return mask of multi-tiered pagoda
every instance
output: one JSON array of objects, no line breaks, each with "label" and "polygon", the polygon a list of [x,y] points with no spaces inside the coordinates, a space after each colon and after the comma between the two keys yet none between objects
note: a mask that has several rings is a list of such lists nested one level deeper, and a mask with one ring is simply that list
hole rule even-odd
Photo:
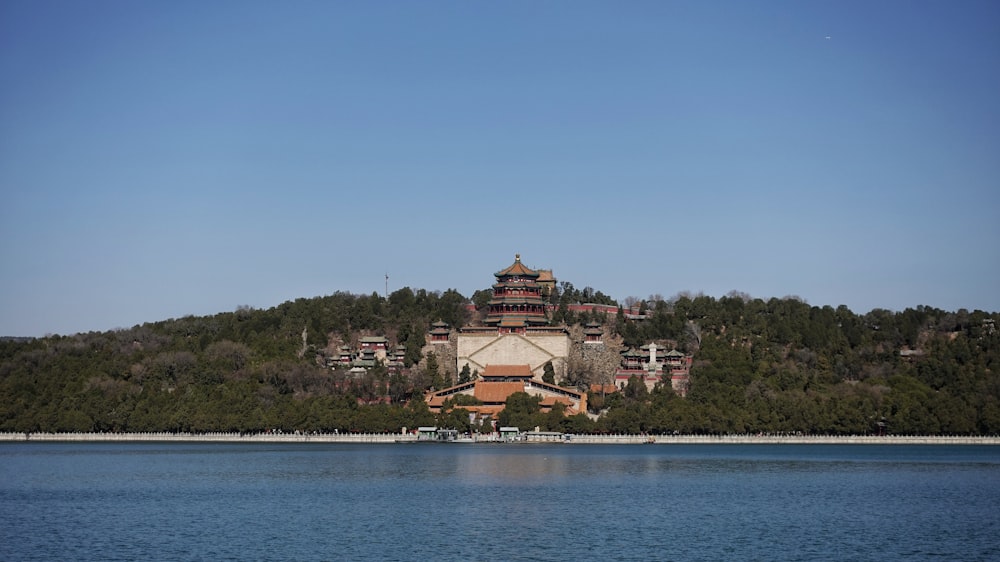
[{"label": "multi-tiered pagoda", "polygon": [[529,327],[548,325],[542,293],[542,287],[538,282],[540,273],[527,267],[521,263],[518,253],[513,264],[500,272],[495,273],[496,281],[493,287],[493,298],[488,302],[489,309],[484,324],[498,329],[499,333],[525,333]]},{"label": "multi-tiered pagoda", "polygon": [[460,329],[456,339],[456,371],[468,366],[470,372],[486,373],[487,369],[507,365],[527,365],[534,380],[541,381],[547,364],[551,364],[558,379],[565,376],[566,359],[569,354],[570,340],[566,326],[549,326],[544,298],[548,278],[554,282],[551,271],[531,269],[522,264],[518,253],[513,264],[495,274],[492,297],[488,304],[487,313],[482,326],[466,326]]}]

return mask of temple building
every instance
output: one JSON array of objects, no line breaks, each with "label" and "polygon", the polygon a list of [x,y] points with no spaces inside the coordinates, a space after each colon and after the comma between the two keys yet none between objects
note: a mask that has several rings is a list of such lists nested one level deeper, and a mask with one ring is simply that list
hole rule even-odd
[{"label": "temple building", "polygon": [[521,263],[520,255],[516,255],[514,263],[496,273],[487,314],[482,326],[462,328],[457,335],[456,372],[468,364],[470,371],[485,372],[487,365],[528,365],[532,375],[540,381],[544,371],[544,364],[551,362],[558,378],[565,376],[565,366],[570,347],[569,333],[564,326],[550,326],[542,294],[544,285],[539,284],[540,273]]},{"label": "temple building", "polygon": [[536,270],[539,275],[535,282],[540,286],[541,295],[544,299],[550,297],[556,286],[556,280],[551,269],[539,269]]},{"label": "temple building", "polygon": [[685,396],[690,385],[690,369],[692,362],[692,357],[673,349],[659,356],[659,349],[655,342],[642,347],[638,350],[630,349],[623,351],[621,365],[615,372],[615,385],[623,389],[632,376],[638,376],[651,391],[665,376],[670,378],[672,389],[681,396]]},{"label": "temple building", "polygon": [[432,344],[448,343],[450,339],[451,330],[448,324],[441,321],[437,321],[432,324],[429,334],[429,339]]},{"label": "temple building", "polygon": [[406,347],[400,344],[391,349],[388,339],[382,336],[369,336],[360,338],[358,349],[354,350],[350,345],[343,345],[338,350],[336,358],[328,357],[326,363],[328,367],[337,370],[345,370],[355,376],[361,377],[369,370],[379,365],[385,366],[389,372],[405,372]]},{"label": "temple building", "polygon": [[425,398],[431,412],[439,413],[445,401],[458,395],[474,396],[481,404],[460,406],[475,415],[477,421],[489,418],[496,420],[498,415],[504,408],[508,397],[517,392],[523,392],[541,397],[540,405],[542,413],[550,411],[556,403],[564,404],[566,415],[573,415],[587,410],[587,394],[573,389],[568,389],[536,379],[529,365],[488,365],[478,380],[457,385],[430,393]]},{"label": "temple building", "polygon": [[584,344],[597,345],[603,344],[603,329],[600,323],[594,322],[586,323],[584,330]]},{"label": "temple building", "polygon": [[493,297],[488,304],[489,313],[484,322],[487,326],[497,327],[501,333],[525,333],[528,327],[549,325],[546,315],[546,307],[542,297],[542,286],[538,284],[539,272],[529,269],[521,263],[518,253],[513,264],[500,272],[495,273],[496,281],[492,287]]}]

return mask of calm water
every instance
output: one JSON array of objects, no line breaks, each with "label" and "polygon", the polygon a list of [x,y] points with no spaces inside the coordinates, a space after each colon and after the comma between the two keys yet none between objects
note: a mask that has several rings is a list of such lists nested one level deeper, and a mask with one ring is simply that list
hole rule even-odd
[{"label": "calm water", "polygon": [[348,445],[82,444],[0,443],[0,560],[724,560],[1000,560],[1000,447],[824,446]]}]

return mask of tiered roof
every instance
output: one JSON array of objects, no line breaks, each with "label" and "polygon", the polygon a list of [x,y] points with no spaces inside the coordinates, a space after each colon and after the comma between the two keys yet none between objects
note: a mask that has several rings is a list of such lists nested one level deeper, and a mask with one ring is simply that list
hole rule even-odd
[{"label": "tiered roof", "polygon": [[545,315],[545,304],[541,294],[541,286],[537,283],[540,273],[525,266],[520,259],[520,255],[516,254],[514,263],[495,274],[496,281],[493,287],[493,297],[489,303],[489,312],[484,323],[499,328],[501,332],[522,332],[528,327],[545,325],[549,323]]},{"label": "tiered roof", "polygon": [[539,279],[540,273],[525,266],[520,260],[520,254],[515,254],[515,262],[510,266],[494,274],[500,282],[505,278],[512,278],[516,277],[523,278],[529,278],[535,280]]}]

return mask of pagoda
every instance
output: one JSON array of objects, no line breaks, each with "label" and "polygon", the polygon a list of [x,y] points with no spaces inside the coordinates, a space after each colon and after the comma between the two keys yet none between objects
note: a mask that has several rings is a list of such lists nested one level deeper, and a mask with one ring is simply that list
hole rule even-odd
[{"label": "pagoda", "polygon": [[540,273],[525,266],[520,260],[520,255],[516,254],[514,263],[505,269],[494,274],[497,280],[492,287],[493,297],[488,304],[489,309],[484,324],[498,329],[499,333],[525,333],[528,328],[536,326],[543,326],[549,323],[545,313],[545,305],[542,295],[542,287],[538,282]]},{"label": "pagoda", "polygon": [[518,253],[513,264],[494,274],[495,282],[492,286],[492,296],[486,306],[486,316],[481,325],[461,327],[454,339],[456,347],[456,373],[466,367],[483,374],[490,365],[527,365],[533,379],[540,384],[545,373],[546,365],[551,363],[557,377],[564,377],[571,341],[566,326],[551,326],[546,314],[544,278],[553,276],[543,270],[533,270],[525,266]]}]

